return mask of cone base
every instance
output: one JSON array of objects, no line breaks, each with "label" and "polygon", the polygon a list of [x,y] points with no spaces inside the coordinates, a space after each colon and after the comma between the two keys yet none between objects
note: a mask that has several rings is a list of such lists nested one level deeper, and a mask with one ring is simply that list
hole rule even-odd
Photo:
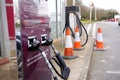
[{"label": "cone base", "polygon": [[83,47],[79,48],[74,48],[74,50],[83,50],[85,48]]},{"label": "cone base", "polygon": [[107,49],[105,48],[96,48],[95,46],[94,50],[99,51],[105,51]]},{"label": "cone base", "polygon": [[63,56],[63,59],[69,60],[79,58],[79,56],[75,55],[71,56]]}]

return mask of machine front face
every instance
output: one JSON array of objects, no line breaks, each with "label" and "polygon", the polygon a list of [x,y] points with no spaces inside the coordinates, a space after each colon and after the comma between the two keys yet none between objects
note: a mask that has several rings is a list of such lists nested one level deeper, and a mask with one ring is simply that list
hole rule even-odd
[{"label": "machine front face", "polygon": [[[37,40],[41,42],[39,43],[44,43],[45,38],[49,39],[50,32],[49,23],[48,5],[48,1],[46,0],[19,0],[20,9],[21,31],[20,30],[21,34],[22,49],[21,54],[22,52],[23,73],[23,80],[51,80],[51,73],[47,66],[47,65],[41,54],[38,50],[31,50],[27,48],[30,47],[30,43],[35,40],[37,39]],[[40,46],[40,47],[46,54],[48,59],[50,59],[50,47],[48,46]]]}]

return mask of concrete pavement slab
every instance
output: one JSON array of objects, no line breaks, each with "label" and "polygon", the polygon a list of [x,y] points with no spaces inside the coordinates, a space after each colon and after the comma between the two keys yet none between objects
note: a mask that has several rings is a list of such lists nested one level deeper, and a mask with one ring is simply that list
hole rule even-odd
[{"label": "concrete pavement slab", "polygon": [[[87,79],[87,75],[89,67],[89,66],[91,59],[92,52],[93,48],[93,38],[91,37],[89,37],[88,43],[85,45],[83,50],[77,50],[75,51],[74,49],[74,55],[78,55],[80,57],[75,59],[69,60],[65,60],[65,61],[67,65],[68,66],[69,66],[71,70],[68,80],[86,80]],[[54,44],[58,51],[60,51],[61,55],[64,55],[64,48],[60,47],[61,43],[62,45],[61,41],[58,41],[54,43]],[[63,79],[58,79],[61,80]]]}]

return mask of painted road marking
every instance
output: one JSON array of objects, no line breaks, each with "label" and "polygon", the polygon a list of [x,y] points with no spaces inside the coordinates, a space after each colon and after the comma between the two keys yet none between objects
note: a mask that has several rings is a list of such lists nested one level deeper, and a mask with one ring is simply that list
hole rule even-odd
[{"label": "painted road marking", "polygon": [[91,23],[88,25],[87,31],[88,35],[90,31]]},{"label": "painted road marking", "polygon": [[93,30],[92,35],[94,39],[96,36],[96,23],[94,23],[93,26]]},{"label": "painted road marking", "polygon": [[97,62],[106,62],[106,60],[100,60]]},{"label": "painted road marking", "polygon": [[120,74],[120,70],[116,71],[106,71],[106,73],[113,74]]}]

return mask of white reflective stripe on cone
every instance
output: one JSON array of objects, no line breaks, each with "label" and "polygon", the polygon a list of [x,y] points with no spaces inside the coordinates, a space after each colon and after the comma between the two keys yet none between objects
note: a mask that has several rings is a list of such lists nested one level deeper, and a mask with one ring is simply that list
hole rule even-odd
[{"label": "white reflective stripe on cone", "polygon": [[65,44],[65,48],[72,48],[73,47],[71,37],[72,36],[68,35],[67,34]]},{"label": "white reflective stripe on cone", "polygon": [[97,36],[97,40],[103,42],[103,40],[102,33],[98,33]]},{"label": "white reflective stripe on cone", "polygon": [[76,34],[75,32],[75,41],[81,42],[80,41],[80,39],[78,31]]}]

